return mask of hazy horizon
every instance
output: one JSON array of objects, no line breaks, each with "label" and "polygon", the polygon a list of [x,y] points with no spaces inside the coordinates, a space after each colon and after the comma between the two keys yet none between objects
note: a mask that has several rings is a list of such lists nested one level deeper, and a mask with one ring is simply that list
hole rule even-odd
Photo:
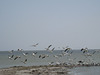
[{"label": "hazy horizon", "polygon": [[[54,46],[57,50],[58,48],[59,47],[64,47],[68,46],[73,49],[79,49],[87,47],[87,48],[92,49],[100,49],[100,33],[99,35],[100,29],[100,0],[58,0],[36,0],[38,1],[32,0],[0,0],[0,10],[1,8],[0,15],[0,51],[9,50],[16,50],[19,48],[26,50],[33,50],[37,49],[41,50],[47,47],[51,44],[52,44],[52,49]],[[31,46],[37,43],[39,43],[39,45],[35,48]]]}]

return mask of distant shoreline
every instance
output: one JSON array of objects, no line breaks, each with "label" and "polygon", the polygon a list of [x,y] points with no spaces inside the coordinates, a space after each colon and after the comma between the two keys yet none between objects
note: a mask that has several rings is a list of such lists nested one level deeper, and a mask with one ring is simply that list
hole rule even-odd
[{"label": "distant shoreline", "polygon": [[[35,51],[39,50],[38,51],[44,50],[46,49],[21,49],[24,51],[30,51],[37,50]],[[100,50],[99,48],[94,49],[93,47],[93,49],[89,48],[88,50]],[[81,48],[75,49],[72,48],[72,50],[81,50]],[[10,49],[13,50],[17,51],[19,49]],[[11,51],[9,50],[0,50],[1,51]],[[57,50],[65,50],[63,49],[54,49]]]},{"label": "distant shoreline", "polygon": [[[30,50],[24,50],[24,49],[21,51],[47,51],[44,49],[40,49],[42,50],[38,49]],[[65,49],[56,49],[58,50],[53,50],[56,51],[63,51]],[[75,51],[80,51],[82,49],[71,49]],[[10,50],[0,50],[0,52],[7,51],[12,51]],[[100,50],[100,49],[87,49],[90,50]],[[18,50],[13,50],[16,51]]]}]

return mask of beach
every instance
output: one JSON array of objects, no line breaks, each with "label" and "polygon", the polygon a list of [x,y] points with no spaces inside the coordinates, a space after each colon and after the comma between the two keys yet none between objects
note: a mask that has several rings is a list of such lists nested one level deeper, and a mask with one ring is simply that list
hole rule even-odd
[{"label": "beach", "polygon": [[8,68],[1,68],[0,71],[0,75],[70,75],[68,73],[69,71],[67,70],[71,68],[71,67],[59,65],[49,65],[47,66],[15,66]]},{"label": "beach", "polygon": [[88,74],[92,75],[96,74],[94,75],[99,75],[100,74],[100,70],[99,72],[100,68],[100,65],[98,64],[99,65],[95,64],[97,65],[90,64],[86,65],[88,64],[82,65],[70,65],[62,64],[64,65],[61,64],[59,65],[48,65],[34,66],[15,66],[7,68],[0,68],[0,75],[88,75]]}]

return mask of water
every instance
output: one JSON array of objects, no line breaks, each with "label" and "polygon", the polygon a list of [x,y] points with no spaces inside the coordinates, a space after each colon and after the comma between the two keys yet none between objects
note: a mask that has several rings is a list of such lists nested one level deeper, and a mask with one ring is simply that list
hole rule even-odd
[{"label": "water", "polygon": [[[7,51],[0,51],[0,68],[5,68],[15,66],[29,66],[38,65],[36,66],[43,65],[49,65],[50,62],[53,62],[53,64],[58,64],[58,62],[61,63],[65,63],[70,65],[71,64],[78,64],[78,61],[84,61],[84,65],[85,64],[89,63],[87,64],[96,63],[100,63],[100,51],[98,50],[90,50],[86,53],[84,54],[79,50],[72,50],[67,53],[63,53],[63,54],[61,53],[65,51],[60,50],[56,50],[52,52],[48,51],[44,51],[46,50],[42,51],[15,51],[12,53],[11,53]],[[73,68],[69,71],[71,71],[70,74],[73,75],[95,75],[93,74],[98,75],[100,75],[100,66],[95,66],[87,67],[83,66],[85,67],[79,67]],[[43,58],[39,58],[40,55],[48,55],[48,56],[42,59]],[[12,58],[12,60],[8,58],[9,56],[13,55],[15,56]],[[13,59],[17,56],[18,56],[22,57],[15,60]],[[37,52],[37,53],[34,57],[32,54],[33,52]],[[26,64],[25,64],[21,61],[24,61],[26,58],[27,60]],[[23,53],[28,53],[27,56],[24,56]],[[87,55],[85,54],[91,54],[91,56]],[[93,52],[96,51],[95,53]]]},{"label": "water", "polygon": [[70,70],[70,72],[71,70],[70,75],[100,75],[100,66],[93,66],[89,67],[77,67]]}]

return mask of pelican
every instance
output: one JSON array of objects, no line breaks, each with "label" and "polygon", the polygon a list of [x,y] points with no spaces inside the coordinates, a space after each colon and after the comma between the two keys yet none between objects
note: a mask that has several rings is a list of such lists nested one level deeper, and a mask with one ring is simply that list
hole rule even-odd
[{"label": "pelican", "polygon": [[42,55],[42,59],[46,57],[48,57],[50,56],[46,54],[47,55],[43,54],[45,55]]},{"label": "pelican", "polygon": [[55,55],[52,57],[59,58],[57,57],[59,56]]},{"label": "pelican", "polygon": [[24,61],[20,61],[23,62],[25,65],[27,61],[27,60],[26,58]]},{"label": "pelican", "polygon": [[13,53],[14,51],[15,50],[11,50],[10,52],[9,50],[9,53]]},{"label": "pelican", "polygon": [[86,47],[87,48],[83,48],[80,50],[84,52],[82,53],[84,53],[88,52],[88,48]]},{"label": "pelican", "polygon": [[49,55],[41,54],[43,55],[39,55],[39,58],[43,58],[42,59],[46,57],[49,57]]},{"label": "pelican", "polygon": [[44,49],[49,50],[49,48],[53,45],[50,45],[46,48]]},{"label": "pelican", "polygon": [[47,56],[42,56],[42,59],[46,57]]},{"label": "pelican", "polygon": [[37,53],[38,52],[33,52],[32,54],[34,57]]},{"label": "pelican", "polygon": [[80,64],[84,64],[82,63],[85,61],[81,60],[77,62]]},{"label": "pelican", "polygon": [[51,51],[49,48],[48,51],[53,52],[55,48],[56,47],[52,48]]},{"label": "pelican", "polygon": [[29,54],[27,53],[23,53],[24,56],[27,56]]},{"label": "pelican", "polygon": [[71,51],[71,48],[67,48],[63,51],[66,52],[67,51],[68,53],[70,49]]},{"label": "pelican", "polygon": [[42,55],[39,55],[39,57],[40,59]]},{"label": "pelican", "polygon": [[8,57],[8,58],[12,60],[12,58],[15,56],[13,55]]},{"label": "pelican", "polygon": [[92,56],[92,54],[88,53],[86,53],[85,56]]},{"label": "pelican", "polygon": [[17,60],[17,59],[22,57],[19,56],[17,56],[13,59],[16,60]]},{"label": "pelican", "polygon": [[57,61],[56,60],[56,65],[60,65],[61,63]]},{"label": "pelican", "polygon": [[68,54],[69,53],[63,52],[62,53],[63,57],[64,56]]},{"label": "pelican", "polygon": [[55,62],[48,62],[49,65],[51,65]]},{"label": "pelican", "polygon": [[54,48],[50,51],[54,51],[55,47]]},{"label": "pelican", "polygon": [[22,51],[24,49],[19,49],[16,51]]},{"label": "pelican", "polygon": [[36,47],[39,43],[33,45],[32,46]]},{"label": "pelican", "polygon": [[97,52],[95,51],[91,54],[95,54]]}]

